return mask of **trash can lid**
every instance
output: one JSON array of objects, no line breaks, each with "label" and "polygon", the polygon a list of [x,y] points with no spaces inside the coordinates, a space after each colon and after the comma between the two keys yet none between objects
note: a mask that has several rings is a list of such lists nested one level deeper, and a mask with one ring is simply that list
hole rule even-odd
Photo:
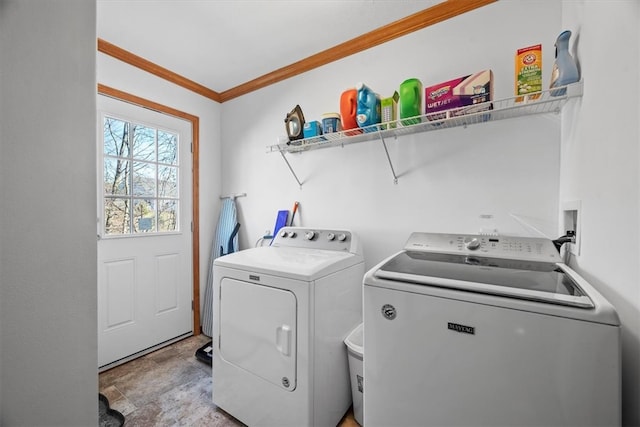
[{"label": "trash can lid", "polygon": [[363,356],[363,323],[361,323],[350,333],[344,341],[348,348],[359,355],[359,356]]}]

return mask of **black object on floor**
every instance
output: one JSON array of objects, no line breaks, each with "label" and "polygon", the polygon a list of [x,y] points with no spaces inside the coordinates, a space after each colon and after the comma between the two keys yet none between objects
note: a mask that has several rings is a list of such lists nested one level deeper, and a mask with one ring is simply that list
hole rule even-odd
[{"label": "black object on floor", "polygon": [[99,393],[99,427],[122,427],[125,421],[125,417],[119,412],[115,410],[110,408],[108,400],[103,394]]},{"label": "black object on floor", "polygon": [[212,364],[212,345],[213,345],[212,341],[210,341],[198,349],[195,354],[196,358],[202,362],[207,364],[211,366]]}]

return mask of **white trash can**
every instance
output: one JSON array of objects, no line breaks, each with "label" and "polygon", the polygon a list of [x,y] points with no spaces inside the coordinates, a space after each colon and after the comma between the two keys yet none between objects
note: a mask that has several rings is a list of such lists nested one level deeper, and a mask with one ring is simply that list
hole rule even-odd
[{"label": "white trash can", "polygon": [[348,349],[348,361],[352,394],[354,418],[361,426],[364,426],[363,421],[363,333],[363,324],[361,323],[350,333],[344,341]]}]

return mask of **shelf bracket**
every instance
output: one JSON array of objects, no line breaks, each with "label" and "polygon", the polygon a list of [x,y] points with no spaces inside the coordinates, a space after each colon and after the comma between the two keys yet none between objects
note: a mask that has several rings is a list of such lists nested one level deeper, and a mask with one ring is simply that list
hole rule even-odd
[{"label": "shelf bracket", "polygon": [[380,131],[381,130],[378,131],[380,139],[383,145],[387,159],[388,160],[391,171],[394,178],[394,184],[398,185],[397,184],[398,182],[398,178],[395,172],[389,153],[384,137]]},{"label": "shelf bracket", "polygon": [[302,187],[302,184],[293,169],[286,157],[284,152],[283,151],[279,151],[281,155],[298,184],[301,190]]}]

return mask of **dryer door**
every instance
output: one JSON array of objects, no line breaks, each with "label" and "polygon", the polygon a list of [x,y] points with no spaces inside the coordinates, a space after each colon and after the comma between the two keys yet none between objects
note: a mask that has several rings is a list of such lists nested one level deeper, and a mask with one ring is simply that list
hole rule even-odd
[{"label": "dryer door", "polygon": [[296,327],[297,304],[295,296],[291,291],[274,288],[224,277],[221,282],[220,295],[220,334],[219,343],[221,356],[227,361],[288,391],[293,391],[296,387],[296,360],[297,356]]}]

